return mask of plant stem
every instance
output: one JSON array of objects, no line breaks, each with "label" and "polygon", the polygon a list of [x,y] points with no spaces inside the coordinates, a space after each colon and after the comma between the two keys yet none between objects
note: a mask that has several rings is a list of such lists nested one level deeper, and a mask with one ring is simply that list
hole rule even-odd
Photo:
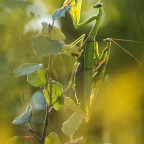
[{"label": "plant stem", "polygon": [[30,131],[33,135],[34,133],[34,137],[40,144],[41,142],[40,138],[36,135],[36,134],[32,125],[31,121],[29,121],[30,127],[32,128],[29,129],[29,133]]},{"label": "plant stem", "polygon": [[39,141],[43,142],[45,140],[46,132],[49,122],[49,117],[53,107],[49,107],[47,103],[46,108],[46,112],[44,126],[41,140]]},{"label": "plant stem", "polygon": [[51,107],[47,105],[46,106],[46,113],[45,117],[44,126],[41,139],[37,136],[35,132],[31,122],[29,120],[29,122],[31,129],[30,127],[29,132],[32,132],[30,133],[34,134],[34,138],[41,144],[44,142],[46,136],[46,132],[49,122],[49,117],[53,107]]},{"label": "plant stem", "polygon": [[53,106],[63,95],[68,89],[72,83],[74,75],[76,69],[78,64],[76,63],[75,63],[72,73],[70,81],[68,86],[58,98],[53,104],[53,105],[50,106],[47,104],[46,105],[46,112],[45,117],[44,126],[41,139],[37,136],[35,132],[31,122],[28,123],[30,123],[31,129],[28,130],[33,134],[34,134],[35,140],[36,138],[38,142],[39,141],[40,144],[42,144],[44,141],[46,136],[46,132],[49,122],[49,117],[51,112],[53,108]]}]

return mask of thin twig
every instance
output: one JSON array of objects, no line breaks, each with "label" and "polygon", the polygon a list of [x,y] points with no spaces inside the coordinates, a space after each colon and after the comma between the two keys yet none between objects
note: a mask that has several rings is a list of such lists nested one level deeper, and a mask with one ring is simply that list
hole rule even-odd
[{"label": "thin twig", "polygon": [[36,134],[32,125],[31,121],[29,121],[30,126],[29,133],[30,131],[33,135],[34,133],[34,137],[40,144],[41,142],[40,138],[36,135]]},{"label": "thin twig", "polygon": [[52,22],[52,28],[54,25],[54,19]]},{"label": "thin twig", "polygon": [[49,54],[49,57],[47,70],[48,72],[50,68],[50,58],[51,58]]},{"label": "thin twig", "polygon": [[43,142],[44,141],[46,136],[46,132],[49,122],[49,117],[53,107],[48,107],[50,106],[46,105],[46,112],[44,126],[41,140],[39,141]]},{"label": "thin twig", "polygon": [[69,84],[67,87],[63,92],[50,107],[47,103],[46,108],[46,113],[45,117],[44,126],[41,139],[38,137],[37,136],[35,132],[31,122],[29,122],[31,127],[32,128],[28,130],[35,135],[33,136],[40,142],[38,143],[43,143],[45,139],[46,135],[47,128],[49,123],[49,117],[51,112],[53,108],[53,106],[63,95],[68,89],[72,83],[75,71],[77,67],[78,63],[75,63],[74,67],[73,68],[72,74],[70,79]]}]

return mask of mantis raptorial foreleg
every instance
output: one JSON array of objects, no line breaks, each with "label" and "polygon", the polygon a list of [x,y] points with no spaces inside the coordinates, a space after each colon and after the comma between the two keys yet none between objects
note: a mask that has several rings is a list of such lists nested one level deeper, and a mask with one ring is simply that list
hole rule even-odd
[{"label": "mantis raptorial foreleg", "polygon": [[85,34],[81,35],[81,36],[69,45],[74,46],[81,42],[83,42],[83,40],[85,36]]}]

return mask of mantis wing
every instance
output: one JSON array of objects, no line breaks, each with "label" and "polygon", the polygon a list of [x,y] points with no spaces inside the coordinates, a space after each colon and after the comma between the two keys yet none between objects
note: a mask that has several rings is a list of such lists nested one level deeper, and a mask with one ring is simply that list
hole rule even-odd
[{"label": "mantis wing", "polygon": [[75,0],[71,0],[71,4],[70,13],[73,20],[73,23],[76,28],[77,28],[77,24],[79,23],[80,18],[80,14],[81,8],[82,0],[77,0],[77,4],[76,5]]}]

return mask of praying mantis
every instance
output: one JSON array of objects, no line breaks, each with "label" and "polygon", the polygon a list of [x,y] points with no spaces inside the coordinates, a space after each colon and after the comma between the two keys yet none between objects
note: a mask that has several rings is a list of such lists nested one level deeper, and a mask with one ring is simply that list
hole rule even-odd
[{"label": "praying mantis", "polygon": [[77,0],[77,2],[74,0],[66,0],[63,5],[70,4],[71,4],[70,11],[70,12],[73,22],[75,28],[78,29],[88,24],[93,21],[95,21],[95,23],[89,34],[83,43],[84,36],[86,35],[82,35],[78,40],[79,41],[83,42],[80,47],[78,51],[82,51],[81,55],[77,58],[77,69],[75,73],[75,85],[76,95],[80,104],[81,107],[85,110],[86,114],[86,121],[88,121],[91,114],[93,108],[94,108],[99,89],[103,79],[106,68],[108,61],[110,53],[111,46],[111,42],[113,42],[121,48],[130,55],[136,60],[140,63],[141,63],[138,59],[127,51],[122,47],[115,42],[114,40],[120,40],[118,39],[107,38],[103,40],[108,44],[101,54],[99,54],[98,43],[96,42],[96,38],[99,27],[103,13],[103,5],[100,1],[92,7],[98,9],[98,14],[94,16],[91,17],[85,21],[81,23],[79,23],[80,19],[80,14],[82,2],[82,0]]},{"label": "praying mantis", "polygon": [[[78,0],[76,5],[76,3],[75,0],[71,0],[71,7],[70,11],[73,21],[75,28],[80,28],[93,21],[95,21],[94,27],[93,27],[88,36],[79,49],[83,51],[77,61],[78,63],[78,67],[75,75],[76,93],[77,96],[80,103],[81,107],[85,109],[86,115],[87,118],[91,110],[90,109],[94,106],[94,102],[96,98],[95,99],[93,93],[92,95],[94,88],[95,90],[97,85],[96,83],[96,79],[103,77],[105,71],[106,65],[108,61],[110,50],[111,45],[111,41],[110,40],[106,40],[107,42],[107,46],[104,50],[101,55],[99,55],[98,48],[98,44],[96,41],[96,36],[98,31],[102,16],[103,12],[103,4],[99,2],[94,5],[93,8],[98,8],[99,10],[98,14],[94,16],[79,24],[80,16],[80,12],[81,8],[82,0]],[[97,72],[96,76],[93,76],[95,71],[96,74]],[[101,80],[99,80],[99,83],[101,83]],[[93,66],[96,64],[96,67]],[[91,104],[90,102],[91,100]]]}]

